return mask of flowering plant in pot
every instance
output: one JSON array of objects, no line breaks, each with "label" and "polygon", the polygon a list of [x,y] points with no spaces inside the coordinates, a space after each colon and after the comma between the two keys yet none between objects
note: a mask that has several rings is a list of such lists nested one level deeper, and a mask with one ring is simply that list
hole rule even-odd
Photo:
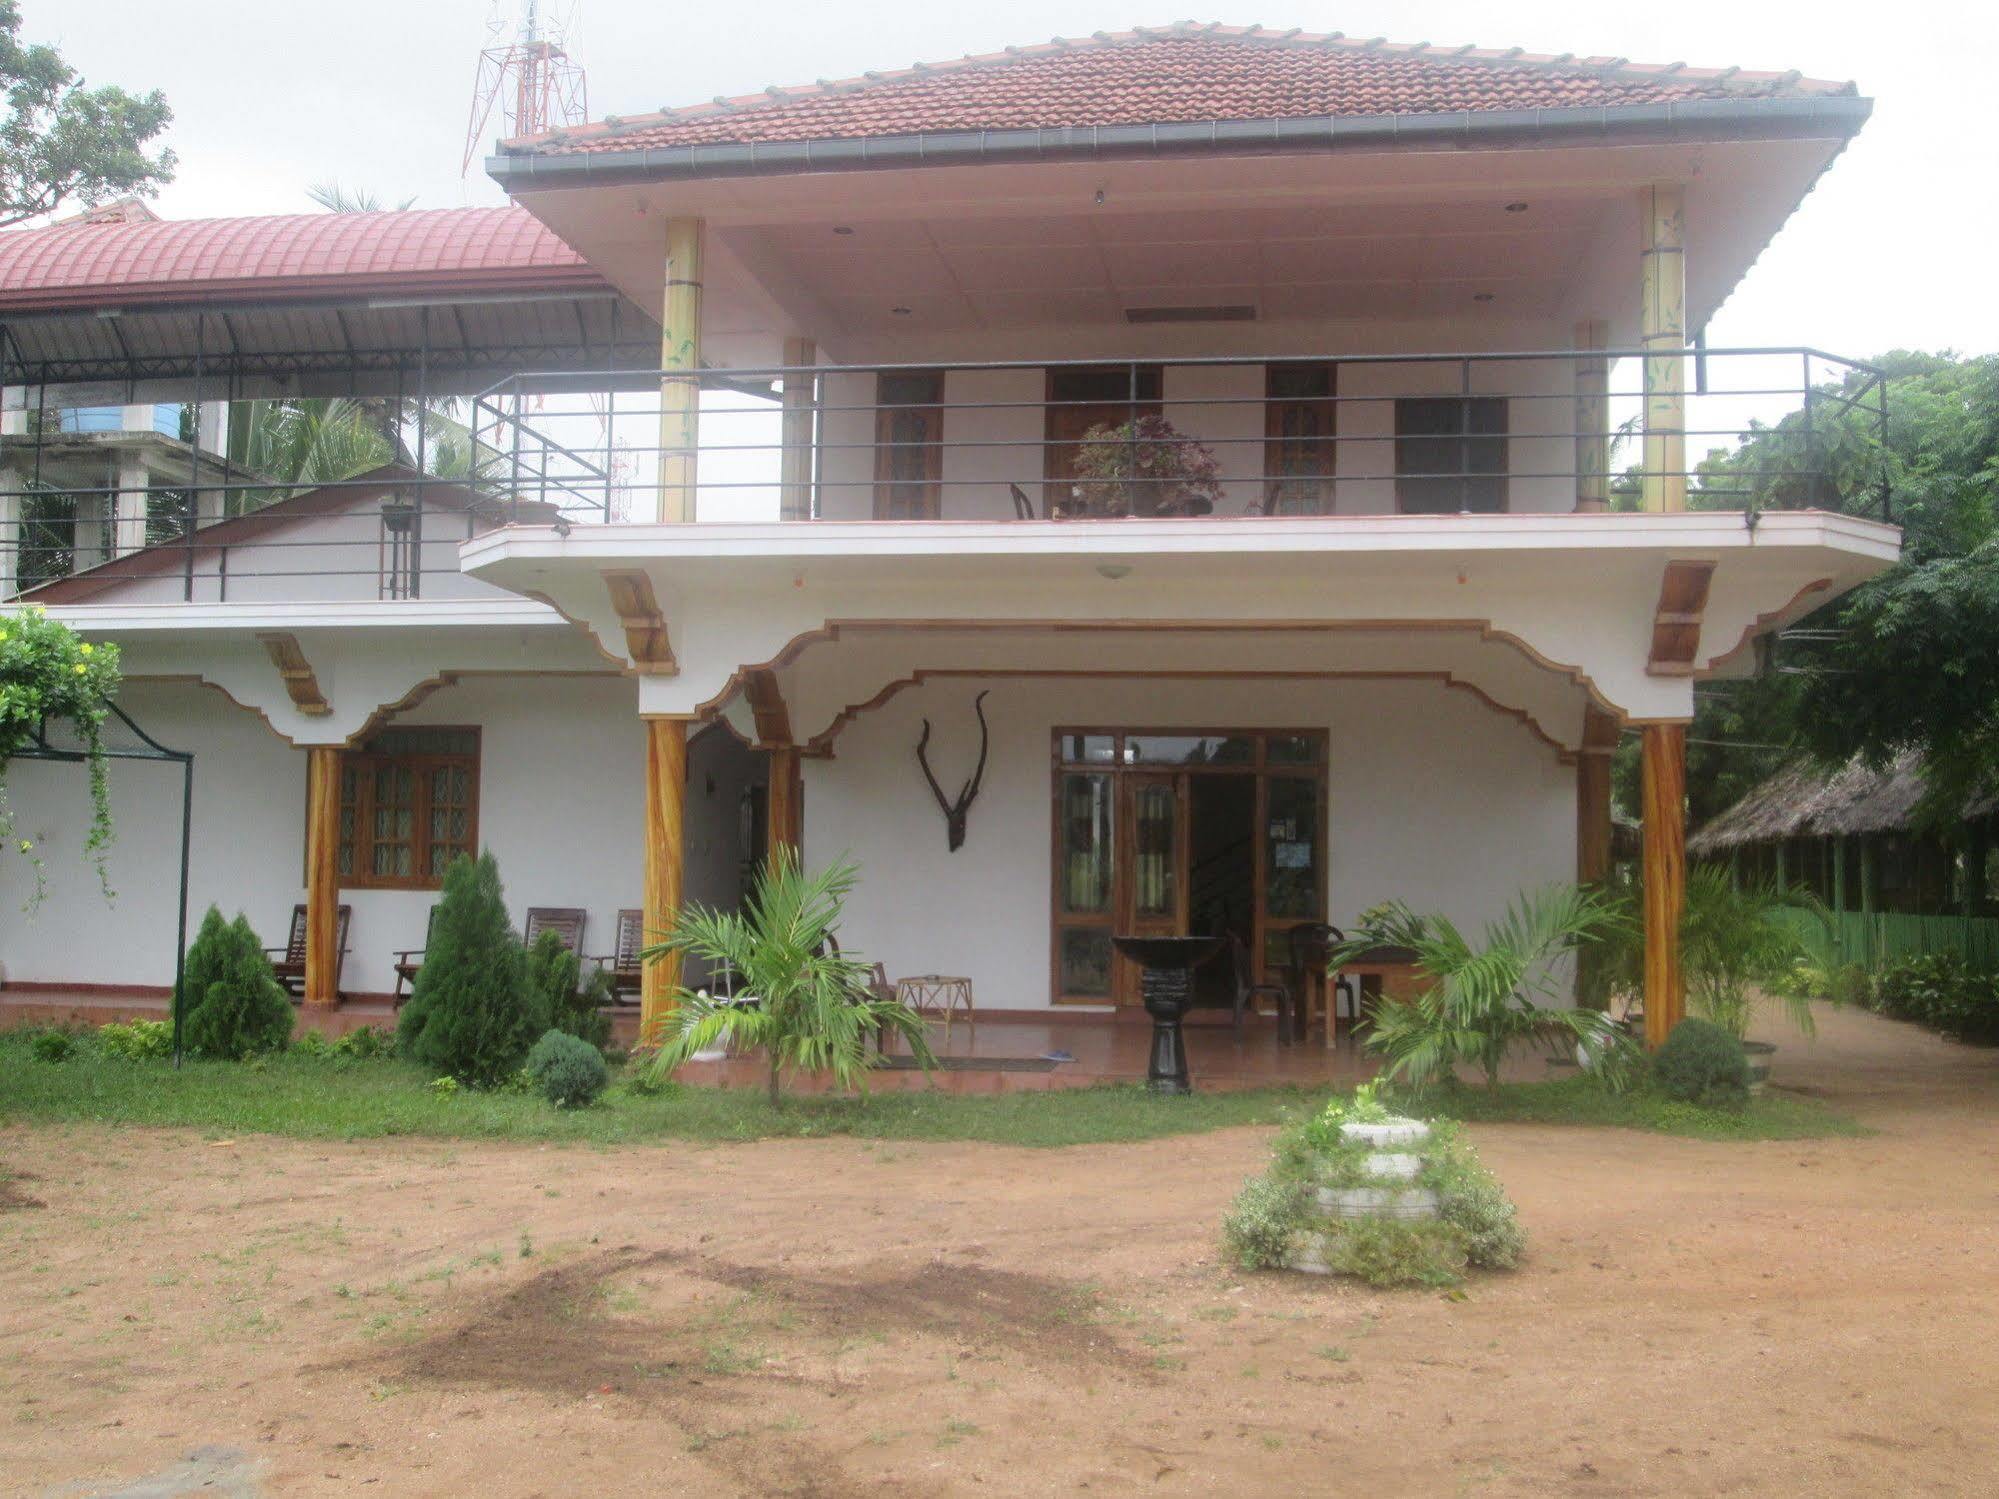
[{"label": "flowering plant in pot", "polygon": [[118,651],[114,645],[85,642],[68,626],[49,620],[41,609],[30,606],[17,613],[0,614],[0,838],[33,863],[36,885],[29,904],[38,902],[46,890],[45,872],[34,838],[17,834],[5,780],[10,761],[38,745],[50,724],[65,723],[73,729],[88,767],[93,814],[83,851],[97,866],[101,882],[107,880],[105,862],[112,835],[103,726],[120,680]]},{"label": "flowering plant in pot", "polygon": [[1052,513],[1058,519],[1204,515],[1210,513],[1221,500],[1218,464],[1212,451],[1157,414],[1145,414],[1123,423],[1093,426],[1084,433],[1074,461],[1074,481],[1055,502]]}]

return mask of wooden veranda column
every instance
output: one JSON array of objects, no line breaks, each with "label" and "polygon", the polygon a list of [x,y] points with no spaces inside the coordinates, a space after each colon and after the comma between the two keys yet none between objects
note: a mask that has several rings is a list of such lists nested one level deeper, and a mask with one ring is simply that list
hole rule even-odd
[{"label": "wooden veranda column", "polygon": [[306,1004],[330,1006],[337,1003],[338,951],[338,862],[341,753],[339,747],[312,747],[308,752],[306,883],[306,939],[303,999]]},{"label": "wooden veranda column", "polygon": [[1647,1047],[1658,1048],[1684,1014],[1685,998],[1680,956],[1680,923],[1685,901],[1685,774],[1686,726],[1681,723],[1646,724],[1641,731],[1642,868],[1644,908],[1644,1015]]},{"label": "wooden veranda column", "polygon": [[1685,368],[1686,326],[1684,189],[1679,183],[1649,185],[1640,193],[1641,273],[1641,346],[1660,355],[1643,360],[1643,507],[1649,511],[1682,511],[1686,507]]},{"label": "wooden veranda column", "polygon": [[656,519],[663,524],[695,520],[701,355],[703,220],[678,216],[667,221],[661,360],[661,404],[658,467],[659,496]]},{"label": "wooden veranda column", "polygon": [[789,847],[795,856],[800,853],[802,838],[802,786],[800,753],[795,745],[781,745],[770,750],[769,755],[766,813],[766,856],[774,862],[779,847]]},{"label": "wooden veranda column", "polygon": [[[684,884],[684,813],[688,733],[684,720],[648,717],[646,731],[644,890],[644,925],[647,944],[659,941],[673,926],[682,901]],[[640,1039],[644,1043],[654,1042],[679,985],[681,964],[677,956],[644,965],[641,987]]]},{"label": "wooden veranda column", "polygon": [[1577,883],[1600,884],[1610,877],[1612,852],[1611,765],[1622,731],[1617,717],[1593,707],[1585,710],[1583,736],[1577,766]]},{"label": "wooden veranda column", "polygon": [[[811,520],[816,376],[801,373],[784,377],[782,398],[780,477],[780,519],[786,521]],[[801,369],[816,364],[816,347],[811,340],[795,338],[784,341],[783,362],[788,369]]]},{"label": "wooden veranda column", "polygon": [[[1574,374],[1574,415],[1577,513],[1598,513],[1608,509],[1610,437],[1608,386],[1609,365],[1607,356],[1579,358]],[[1609,329],[1603,320],[1578,321],[1573,331],[1577,350],[1606,350]]]}]

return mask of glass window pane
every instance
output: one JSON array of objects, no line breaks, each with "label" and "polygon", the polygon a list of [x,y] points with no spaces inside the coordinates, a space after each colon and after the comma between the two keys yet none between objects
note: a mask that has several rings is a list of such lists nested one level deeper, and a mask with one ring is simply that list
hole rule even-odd
[{"label": "glass window pane", "polygon": [[1059,987],[1064,996],[1109,998],[1111,992],[1112,950],[1110,935],[1104,928],[1063,928],[1059,934]]},{"label": "glass window pane", "polygon": [[1171,786],[1155,784],[1138,786],[1133,796],[1134,867],[1132,874],[1134,912],[1139,917],[1171,917],[1177,914],[1177,799]]},{"label": "glass window pane", "polygon": [[1112,809],[1113,786],[1110,776],[1101,774],[1064,774],[1060,791],[1060,908],[1066,913],[1101,913],[1109,911],[1113,860]]},{"label": "glass window pane", "polygon": [[1109,764],[1114,763],[1116,750],[1114,735],[1064,734],[1059,741],[1059,754],[1064,763]]},{"label": "glass window pane", "polygon": [[1320,826],[1317,783],[1307,776],[1272,777],[1268,783],[1266,841],[1266,914],[1275,917],[1316,917]]},{"label": "glass window pane", "polygon": [[1272,735],[1267,742],[1267,760],[1274,764],[1312,764],[1321,759],[1324,741],[1319,735]]},{"label": "glass window pane", "polygon": [[1126,763],[1177,765],[1249,765],[1255,761],[1255,737],[1248,735],[1200,735],[1132,734],[1127,736]]}]

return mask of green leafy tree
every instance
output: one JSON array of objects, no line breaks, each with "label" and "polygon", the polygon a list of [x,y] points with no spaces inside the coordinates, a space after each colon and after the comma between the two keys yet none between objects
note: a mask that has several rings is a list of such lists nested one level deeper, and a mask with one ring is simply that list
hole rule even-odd
[{"label": "green leafy tree", "polygon": [[[1927,785],[1917,819],[1939,830],[1955,828],[1968,798],[1999,783],[1999,358],[1898,351],[1875,361],[1886,377],[1888,421],[1885,440],[1853,377],[1815,391],[1809,425],[1802,410],[1703,461],[1693,502],[1769,508],[1800,504],[1872,514],[1885,476],[1905,535],[1902,564],[1800,622],[1800,638],[1781,644],[1774,674],[1705,686],[1698,698],[1689,759],[1690,810],[1696,821],[1730,804],[1799,746],[1834,767],[1857,756],[1879,768],[1909,749],[1921,756]],[[1812,485],[1801,477],[1810,466],[1830,474],[1830,483]]]},{"label": "green leafy tree", "polygon": [[1399,900],[1365,913],[1350,939],[1330,952],[1329,966],[1336,969],[1377,945],[1410,948],[1424,989],[1407,1000],[1375,1006],[1366,1045],[1387,1060],[1386,1074],[1418,1088],[1453,1080],[1460,1064],[1479,1067],[1488,1086],[1496,1086],[1504,1055],[1517,1045],[1582,1046],[1606,1058],[1627,1045],[1608,1016],[1596,1010],[1570,1007],[1560,959],[1606,933],[1619,919],[1615,904],[1599,893],[1582,887],[1558,884],[1518,897],[1500,920],[1487,924],[1477,947],[1444,915],[1420,915]]},{"label": "green leafy tree", "polygon": [[601,1049],[609,1040],[610,1022],[602,1007],[609,999],[609,981],[600,968],[588,981],[582,979],[580,958],[565,945],[560,934],[544,930],[526,950],[527,981],[537,1003],[537,1023],[542,1029],[560,1031]]},{"label": "green leafy tree", "polygon": [[437,1073],[474,1086],[492,1086],[510,1077],[541,1030],[535,998],[529,986],[525,952],[508,919],[496,861],[487,852],[476,859],[461,857],[453,861],[445,874],[436,921],[423,962],[397,1026],[401,1052]]},{"label": "green leafy tree", "polygon": [[0,0],[0,85],[5,91],[5,112],[0,117],[0,229],[41,217],[73,203],[88,207],[121,195],[151,196],[172,177],[177,164],[172,150],[147,151],[172,120],[171,110],[159,90],[136,96],[114,86],[88,87],[52,46],[21,42],[19,0]]},{"label": "green leafy tree", "polygon": [[666,1077],[697,1053],[725,1039],[767,1051],[769,1099],[774,1106],[782,1102],[782,1074],[786,1069],[828,1070],[841,1088],[864,1087],[867,1073],[878,1061],[866,1048],[869,1032],[890,1031],[900,1036],[927,1071],[932,1062],[921,1017],[904,1004],[871,993],[868,966],[838,951],[833,936],[844,903],[858,882],[857,868],[844,860],[817,874],[805,874],[793,853],[782,847],[761,871],[741,915],[689,906],[664,941],[644,950],[643,961],[656,962],[675,952],[730,966],[738,978],[738,1000],[753,995],[755,1004],[714,1000],[682,987],[662,1048],[651,1065],[654,1079]]},{"label": "green leafy tree", "polygon": [[183,1017],[184,1037],[188,1049],[201,1056],[235,1061],[254,1053],[282,1049],[291,1035],[295,1017],[289,998],[275,976],[259,938],[241,912],[232,923],[212,904],[186,957],[183,987],[186,1009]]}]

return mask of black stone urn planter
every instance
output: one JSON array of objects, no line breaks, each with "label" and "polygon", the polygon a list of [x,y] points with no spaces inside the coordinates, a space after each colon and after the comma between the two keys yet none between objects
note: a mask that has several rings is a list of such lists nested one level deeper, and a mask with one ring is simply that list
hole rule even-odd
[{"label": "black stone urn planter", "polygon": [[1218,952],[1223,939],[1217,935],[1194,937],[1115,936],[1112,942],[1120,953],[1142,966],[1141,1001],[1154,1022],[1147,1085],[1155,1093],[1185,1095],[1193,1092],[1187,1064],[1182,1022],[1193,998],[1192,970]]}]

